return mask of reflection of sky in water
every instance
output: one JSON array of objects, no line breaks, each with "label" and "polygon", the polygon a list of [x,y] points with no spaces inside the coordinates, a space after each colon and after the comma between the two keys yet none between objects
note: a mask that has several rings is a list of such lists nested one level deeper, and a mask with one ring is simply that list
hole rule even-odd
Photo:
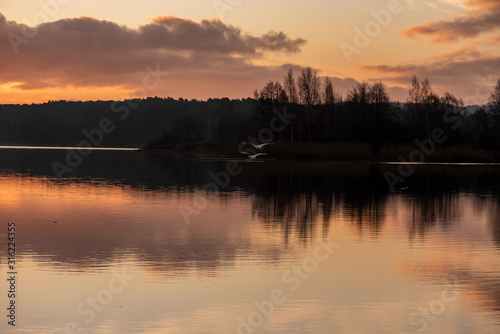
[{"label": "reflection of sky in water", "polygon": [[[78,181],[56,181],[38,171],[0,174],[0,221],[16,220],[18,224],[19,316],[18,333],[63,333],[65,323],[74,322],[91,333],[237,333],[238,317],[245,317],[256,308],[252,302],[268,299],[272,289],[282,289],[287,299],[255,333],[384,333],[415,332],[419,327],[409,325],[409,316],[439,297],[449,280],[460,293],[457,301],[446,305],[446,310],[428,325],[428,333],[495,333],[500,329],[500,260],[498,180],[490,169],[475,169],[469,176],[459,167],[443,172],[438,168],[419,173],[408,184],[410,188],[391,193],[378,182],[378,172],[368,165],[359,169],[326,165],[316,169],[268,164],[247,165],[228,192],[209,196],[209,206],[185,224],[178,205],[191,205],[197,184],[201,187],[205,181],[203,172],[213,166],[183,164],[184,168],[143,157],[145,161],[168,174],[159,176],[154,185],[141,176],[141,170],[122,170],[123,180],[85,178]],[[76,311],[77,306],[108,286],[114,270],[124,270],[135,277],[89,325]],[[329,238],[341,246],[294,292],[281,278],[282,274],[313,255],[318,242]],[[6,246],[0,248],[0,266],[5,274]],[[187,174],[192,176],[189,182],[183,182]],[[7,291],[2,279],[0,291]]]}]

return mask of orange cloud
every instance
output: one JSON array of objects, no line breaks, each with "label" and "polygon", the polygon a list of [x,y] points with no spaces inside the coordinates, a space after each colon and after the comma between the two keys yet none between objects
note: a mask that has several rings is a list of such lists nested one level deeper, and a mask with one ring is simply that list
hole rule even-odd
[{"label": "orange cloud", "polygon": [[461,38],[472,38],[477,36],[482,33],[493,32],[500,28],[500,0],[470,0],[465,5],[469,10],[463,15],[453,17],[447,20],[435,21],[421,25],[412,27],[402,32],[402,35],[408,38],[416,38],[419,36],[429,36],[432,43],[441,43],[457,41]]},{"label": "orange cloud", "polygon": [[500,4],[498,0],[469,0],[469,1],[465,3],[465,6],[470,8],[474,8],[478,7],[479,8],[490,9],[494,9],[499,8]]}]

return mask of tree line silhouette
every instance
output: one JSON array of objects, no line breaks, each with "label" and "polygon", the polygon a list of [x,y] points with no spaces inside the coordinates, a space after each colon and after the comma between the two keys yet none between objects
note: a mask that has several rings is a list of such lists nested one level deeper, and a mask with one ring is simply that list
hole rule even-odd
[{"label": "tree line silhouette", "polygon": [[344,97],[335,91],[329,76],[322,81],[314,70],[306,68],[295,78],[291,68],[285,76],[283,83],[270,81],[261,89],[254,92],[255,99],[259,101],[259,113],[263,119],[271,115],[273,108],[284,108],[298,116],[281,138],[292,142],[324,142],[353,141],[370,142],[372,150],[378,151],[383,143],[411,142],[416,139],[430,138],[433,129],[443,129],[448,139],[446,144],[476,144],[488,148],[500,148],[500,78],[491,95],[489,103],[474,110],[470,107],[465,106],[463,101],[446,91],[442,97],[435,93],[428,79],[420,81],[416,76],[412,76],[408,99],[405,104],[391,101],[385,85],[380,81],[372,84],[365,82],[357,83]]},{"label": "tree line silhouette", "polygon": [[[474,110],[449,93],[438,96],[427,79],[420,81],[415,75],[411,80],[408,100],[404,103],[391,101],[385,85],[380,81],[372,84],[365,82],[357,83],[344,97],[336,91],[330,78],[321,79],[313,69],[306,68],[296,77],[291,69],[284,77],[283,83],[270,81],[261,89],[255,91],[254,97],[241,100],[211,99],[205,101],[152,97],[145,99],[133,99],[122,101],[51,101],[42,104],[20,105],[0,105],[0,145],[75,145],[86,139],[82,132],[97,128],[104,117],[110,119],[115,129],[104,136],[101,146],[125,147],[187,143],[214,143],[231,144],[243,141],[264,127],[268,127],[275,111],[279,109],[295,116],[282,132],[276,134],[275,140],[287,143],[333,143],[360,142],[368,144],[372,152],[377,152],[385,144],[410,143],[417,139],[428,139],[435,128],[443,129],[448,139],[446,145],[464,144],[480,146],[486,148],[500,148],[500,78],[493,92],[489,103]],[[127,118],[120,117],[116,110],[127,110]]]}]

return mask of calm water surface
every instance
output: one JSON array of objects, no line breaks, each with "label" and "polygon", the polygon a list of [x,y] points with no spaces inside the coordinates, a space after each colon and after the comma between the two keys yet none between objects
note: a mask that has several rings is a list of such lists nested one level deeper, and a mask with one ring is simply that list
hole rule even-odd
[{"label": "calm water surface", "polygon": [[[226,170],[226,160],[174,160],[158,154],[96,151],[84,159],[69,177],[57,180],[51,166],[52,161],[64,162],[66,152],[45,150],[0,150],[0,289],[1,315],[0,332],[8,333],[82,333],[467,333],[500,333],[500,166],[422,166],[396,191],[389,190],[383,175],[386,170],[396,170],[398,166],[390,165],[263,161],[257,162],[240,161],[241,174],[231,177],[228,186],[216,192],[205,192],[205,185],[214,181],[209,174]],[[7,325],[7,224],[10,220],[17,223],[17,316],[15,330]]]}]

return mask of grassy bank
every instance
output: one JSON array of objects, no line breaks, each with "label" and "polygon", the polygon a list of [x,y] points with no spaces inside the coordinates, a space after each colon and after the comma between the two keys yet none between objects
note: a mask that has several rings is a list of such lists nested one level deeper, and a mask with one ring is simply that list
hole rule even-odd
[{"label": "grassy bank", "polygon": [[[288,159],[307,160],[319,160],[324,159],[344,161],[367,161],[398,162],[400,156],[409,161],[411,156],[418,160],[423,156],[425,162],[459,162],[482,163],[500,163],[500,150],[491,150],[471,145],[437,145],[433,153],[429,155],[413,143],[395,143],[383,145],[378,152],[373,152],[369,143],[357,142],[317,143],[300,143],[278,142],[273,145],[267,146],[263,152],[268,154],[267,158],[284,160]],[[177,157],[209,157],[220,156],[234,158],[242,158],[238,151],[239,143],[216,143],[199,142],[195,143],[185,143],[151,146],[143,149],[147,152],[159,152]],[[252,146],[245,146],[246,150],[252,151]]]}]

